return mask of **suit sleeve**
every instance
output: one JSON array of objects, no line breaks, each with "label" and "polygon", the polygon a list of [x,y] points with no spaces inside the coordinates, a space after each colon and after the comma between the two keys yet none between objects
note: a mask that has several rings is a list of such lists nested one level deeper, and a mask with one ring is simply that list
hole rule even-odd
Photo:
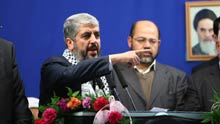
[{"label": "suit sleeve", "polygon": [[187,89],[188,85],[187,82],[187,78],[185,73],[180,73],[177,77],[177,87],[176,92],[177,90],[176,95],[176,108],[175,110],[179,111],[184,110],[185,106],[184,99]]},{"label": "suit sleeve", "polygon": [[201,106],[199,97],[197,89],[196,83],[193,78],[194,77],[190,76],[188,82],[188,87],[187,92],[185,98],[185,110],[188,111],[197,111],[201,110]]},{"label": "suit sleeve", "polygon": [[13,73],[13,83],[14,81],[13,88],[14,93],[13,99],[14,103],[13,108],[14,106],[13,112],[14,116],[14,124],[31,124],[32,122],[32,115],[28,107],[28,102],[26,97],[25,94],[23,83],[20,77],[17,62],[16,64],[15,49],[13,45],[12,44],[11,51],[12,55],[11,55]]},{"label": "suit sleeve", "polygon": [[109,74],[111,71],[109,68],[109,57],[102,57],[86,60],[80,62],[76,65],[71,65],[65,58],[61,56],[62,57],[51,57],[47,60],[45,62],[42,67],[41,72],[40,96],[40,105],[44,105],[49,102],[51,97],[55,94],[56,96],[67,97],[67,91],[66,87],[70,87],[73,91],[80,90],[81,88],[81,84],[101,76]]},{"label": "suit sleeve", "polygon": [[41,71],[41,79],[43,80],[47,80],[47,83],[51,82],[51,84],[48,85],[57,85],[52,83],[63,83],[61,84],[63,85],[67,85],[71,83],[78,83],[80,86],[82,82],[83,83],[93,79],[110,73],[111,71],[109,67],[109,58],[107,57],[101,57],[97,58],[88,60],[85,60],[81,62],[76,65],[71,65],[66,62],[57,60],[55,61],[54,62],[54,58],[50,58],[47,62],[43,64]]}]

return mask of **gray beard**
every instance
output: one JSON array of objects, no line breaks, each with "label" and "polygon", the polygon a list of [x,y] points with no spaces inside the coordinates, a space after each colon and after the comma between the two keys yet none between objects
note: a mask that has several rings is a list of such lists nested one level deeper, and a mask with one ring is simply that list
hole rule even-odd
[{"label": "gray beard", "polygon": [[92,57],[90,57],[86,55],[86,51],[83,51],[79,52],[77,48],[74,48],[73,53],[74,57],[78,60],[81,61],[88,59],[95,58],[99,57],[99,55]]},{"label": "gray beard", "polygon": [[151,57],[144,57],[140,59],[140,63],[143,64],[148,64],[153,62],[155,60]]},{"label": "gray beard", "polygon": [[85,60],[85,57],[83,56],[83,52],[79,52],[77,48],[74,48],[73,53],[74,57],[78,60],[80,61]]},{"label": "gray beard", "polygon": [[216,51],[215,42],[213,41],[203,42],[205,41],[200,41],[200,46],[202,51],[207,54],[210,55],[216,55]]}]

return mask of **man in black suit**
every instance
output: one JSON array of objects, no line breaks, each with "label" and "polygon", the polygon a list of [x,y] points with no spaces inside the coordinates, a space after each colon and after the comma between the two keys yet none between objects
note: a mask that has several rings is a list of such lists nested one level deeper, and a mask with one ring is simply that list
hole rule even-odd
[{"label": "man in black suit", "polygon": [[0,100],[1,98],[0,107],[0,124],[31,124],[32,122],[32,115],[28,107],[28,102],[25,93],[22,80],[21,79],[19,73],[18,66],[16,62],[15,49],[12,43],[3,39],[0,39]]},{"label": "man in black suit", "polygon": [[203,63],[194,67],[192,70],[192,74],[189,79],[189,86],[187,101],[187,108],[188,110],[203,111],[210,111],[210,109],[213,103],[212,101],[214,92],[212,91],[216,91],[218,94],[220,91],[220,51],[219,47],[220,35],[219,29],[220,25],[220,17],[214,21],[213,27],[214,31],[213,38],[215,41],[216,46],[216,50],[217,56],[211,60]]},{"label": "man in black suit", "polygon": [[66,86],[71,88],[75,91],[80,90],[83,97],[86,94],[93,94],[99,96],[110,93],[109,86],[111,75],[113,69],[112,64],[119,63],[131,63],[133,67],[133,65],[139,64],[139,58],[137,54],[142,51],[131,51],[118,54],[114,54],[107,56],[99,57],[101,48],[100,41],[100,34],[99,23],[97,19],[93,16],[89,14],[85,13],[79,13],[71,16],[67,18],[64,24],[64,35],[66,47],[62,56],[55,56],[51,57],[44,62],[41,69],[40,99],[40,105],[44,105],[49,102],[51,97],[55,95],[61,97],[67,97],[67,91]]},{"label": "man in black suit", "polygon": [[[159,63],[156,59],[159,52],[160,42],[160,35],[159,28],[152,21],[146,20],[142,20],[134,23],[131,28],[130,33],[128,37],[128,45],[130,49],[135,50],[144,50],[148,51],[140,55],[140,64],[133,67],[135,68],[130,68],[126,65],[120,64],[122,65],[115,65],[116,69],[115,69],[118,75],[118,79],[123,83],[123,79],[127,83],[128,87],[128,91],[129,91],[134,102],[134,106],[136,107],[136,110],[149,110],[155,107],[171,110],[183,110],[183,97],[187,87],[186,77],[185,73],[173,67]],[[125,90],[120,85],[116,85],[122,102],[129,110],[135,110],[129,97]],[[121,72],[122,76],[119,76]],[[117,82],[117,77],[115,81]],[[115,84],[121,84],[117,83]]]}]

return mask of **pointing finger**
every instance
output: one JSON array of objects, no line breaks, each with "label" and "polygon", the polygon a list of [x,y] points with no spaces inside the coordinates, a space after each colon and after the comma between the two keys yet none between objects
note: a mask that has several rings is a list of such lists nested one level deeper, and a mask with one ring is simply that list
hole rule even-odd
[{"label": "pointing finger", "polygon": [[135,50],[136,55],[137,54],[147,52],[150,50],[144,49],[142,50]]}]

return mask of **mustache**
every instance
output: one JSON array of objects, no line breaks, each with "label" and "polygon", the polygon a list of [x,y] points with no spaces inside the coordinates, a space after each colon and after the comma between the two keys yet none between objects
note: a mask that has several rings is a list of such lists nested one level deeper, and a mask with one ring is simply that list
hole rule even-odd
[{"label": "mustache", "polygon": [[98,44],[91,44],[87,47],[87,51],[92,50],[98,50]]},{"label": "mustache", "polygon": [[152,54],[152,52],[150,51],[147,51],[145,52],[144,53]]},{"label": "mustache", "polygon": [[150,51],[146,51],[142,53],[142,55],[147,54],[152,55],[153,54],[152,51],[148,50]]},{"label": "mustache", "polygon": [[209,38],[205,38],[204,41],[213,41],[213,38],[211,37],[207,37]]}]

